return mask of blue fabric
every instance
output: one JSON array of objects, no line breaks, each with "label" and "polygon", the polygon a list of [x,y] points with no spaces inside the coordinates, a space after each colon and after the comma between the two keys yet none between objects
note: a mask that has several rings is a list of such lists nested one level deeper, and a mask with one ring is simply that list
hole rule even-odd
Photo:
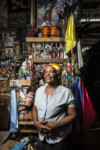
[{"label": "blue fabric", "polygon": [[[56,122],[59,121],[64,118],[67,114],[66,114],[68,106],[69,107],[75,107],[75,102],[74,97],[70,89],[67,88],[61,85],[59,85],[53,93],[49,95],[48,96],[45,92],[46,84],[45,86],[41,86],[41,87],[37,89],[35,97],[35,101],[34,105],[37,107],[38,113],[38,120],[41,121],[44,117],[44,119],[52,122]],[[45,138],[48,143],[51,144],[57,143],[59,142],[71,132],[72,128],[72,124],[69,124],[69,125],[61,127],[60,129],[58,128],[53,131],[52,130],[52,135],[46,138]],[[42,142],[44,139],[44,135],[43,134],[39,132],[39,138]]]},{"label": "blue fabric", "polygon": [[81,87],[79,83],[79,78],[76,78],[73,82],[71,86],[71,89],[75,97],[76,108],[77,112],[77,117],[75,121],[73,126],[75,130],[80,131],[81,127],[82,119],[82,100],[83,102],[82,97],[82,92]]},{"label": "blue fabric", "polygon": [[11,150],[22,150],[25,145],[24,143],[18,143],[15,145],[14,146]]},{"label": "blue fabric", "polygon": [[[17,111],[18,103],[16,93],[16,91],[17,90],[13,89],[11,91],[11,98],[10,111],[10,132],[17,132],[18,130],[18,109]],[[22,88],[21,83],[20,85],[17,81],[13,81],[13,83],[17,85],[20,89]]]}]

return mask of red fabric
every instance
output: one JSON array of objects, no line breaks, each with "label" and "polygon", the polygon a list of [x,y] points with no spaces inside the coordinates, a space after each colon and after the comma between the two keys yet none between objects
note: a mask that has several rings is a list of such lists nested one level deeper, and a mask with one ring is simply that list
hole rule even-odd
[{"label": "red fabric", "polygon": [[83,101],[83,116],[82,120],[83,118],[82,125],[82,131],[83,135],[87,132],[94,120],[94,113],[92,104],[90,98],[86,89],[83,84],[82,82],[82,87]]}]

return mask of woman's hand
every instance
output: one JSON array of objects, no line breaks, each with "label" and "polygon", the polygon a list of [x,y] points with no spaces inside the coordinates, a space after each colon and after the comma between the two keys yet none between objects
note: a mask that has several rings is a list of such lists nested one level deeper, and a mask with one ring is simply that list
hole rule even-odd
[{"label": "woman's hand", "polygon": [[56,127],[55,123],[48,121],[47,122],[45,125],[45,127],[46,127],[50,128],[51,132],[47,133],[46,132],[46,136],[48,136],[48,137],[52,135],[52,131],[57,128]]},{"label": "woman's hand", "polygon": [[43,121],[38,121],[34,122],[35,127],[45,136],[47,136],[47,133],[48,135],[51,131],[51,130],[47,125],[46,127],[47,121],[45,120],[41,120]]},{"label": "woman's hand", "polygon": [[51,129],[51,131],[55,129],[56,127],[55,123],[48,121],[47,122],[45,125],[47,127]]}]

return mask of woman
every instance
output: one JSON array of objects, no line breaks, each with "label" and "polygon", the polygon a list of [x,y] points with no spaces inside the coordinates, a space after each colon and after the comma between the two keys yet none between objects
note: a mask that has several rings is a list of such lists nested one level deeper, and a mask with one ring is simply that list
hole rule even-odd
[{"label": "woman", "polygon": [[38,141],[37,150],[71,150],[71,148],[72,142],[70,145],[70,141],[69,139],[72,129],[72,122],[75,120],[76,116],[76,112],[74,98],[72,92],[67,88],[61,85],[60,86],[61,78],[61,68],[60,64],[50,63],[45,69],[44,77],[45,81],[47,84],[38,88],[36,92],[35,101],[33,109],[33,118],[35,127],[39,130],[39,137]]}]

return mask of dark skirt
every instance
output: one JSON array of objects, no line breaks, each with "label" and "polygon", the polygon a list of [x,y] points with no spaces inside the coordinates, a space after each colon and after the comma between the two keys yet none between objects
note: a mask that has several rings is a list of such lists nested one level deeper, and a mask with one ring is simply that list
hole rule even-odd
[{"label": "dark skirt", "polygon": [[38,139],[37,148],[37,150],[73,150],[73,146],[71,138],[72,135],[71,134],[69,135],[59,142],[55,144],[50,144],[45,141],[47,140],[41,141]]}]

